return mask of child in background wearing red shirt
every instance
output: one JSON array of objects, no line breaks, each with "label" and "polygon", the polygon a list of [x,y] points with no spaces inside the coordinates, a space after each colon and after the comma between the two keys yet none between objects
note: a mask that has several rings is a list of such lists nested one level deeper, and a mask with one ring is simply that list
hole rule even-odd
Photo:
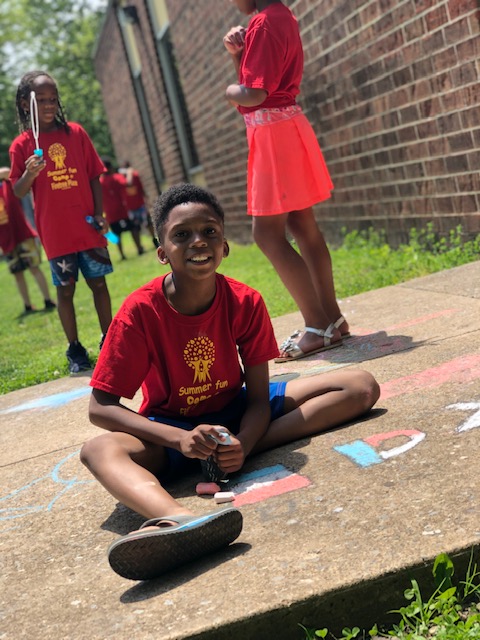
[{"label": "child in background wearing red shirt", "polygon": [[[55,81],[45,71],[33,71],[26,74],[19,83],[16,100],[17,116],[21,133],[10,146],[11,178],[15,195],[21,199],[32,189],[34,200],[35,223],[42,244],[49,259],[53,282],[57,289],[58,312],[68,343],[66,354],[70,373],[74,374],[92,368],[87,351],[79,341],[75,309],[73,301],[79,269],[91,290],[102,334],[100,345],[111,321],[112,314],[110,296],[104,276],[113,271],[104,236],[108,228],[103,216],[101,187],[98,179],[104,167],[88,135],[80,125],[66,121]],[[42,158],[34,154],[36,145],[32,129],[30,101],[33,91],[38,105],[39,145],[43,152]],[[86,216],[92,216],[103,229],[101,234],[86,222]]]},{"label": "child in background wearing red shirt", "polygon": [[[224,45],[231,56],[238,75],[238,83],[226,87],[226,98],[244,116],[249,147],[247,211],[252,217],[252,231],[255,242],[269,259],[300,310],[305,323],[304,330],[293,333],[280,347],[281,357],[276,361],[284,362],[304,357],[342,344],[342,339],[350,336],[348,324],[342,315],[336,300],[330,254],[322,234],[317,225],[311,206],[330,197],[333,186],[313,129],[296,102],[303,71],[303,50],[297,22],[291,11],[279,0],[230,0],[246,16],[259,11],[250,21],[247,29],[240,26],[232,28],[224,38]],[[292,246],[287,238],[286,231],[296,240],[300,255]]]},{"label": "child in background wearing red shirt", "polygon": [[143,184],[138,171],[132,168],[129,161],[127,159],[119,169],[119,173],[125,177],[126,193],[126,198],[129,216],[133,220],[137,220],[140,226],[146,226],[153,240],[154,246],[157,247],[151,217],[148,210],[149,206]]},{"label": "child in background wearing red shirt", "polygon": [[122,260],[126,260],[126,256],[123,250],[121,238],[122,233],[130,231],[139,255],[144,254],[144,249],[141,244],[140,235],[141,223],[137,220],[130,218],[128,209],[125,177],[115,170],[114,166],[109,158],[104,157],[102,160],[107,171],[100,177],[100,181],[102,189],[104,210],[106,217],[111,229],[119,238],[118,247]]},{"label": "child in background wearing red shirt", "polygon": [[[80,459],[115,499],[148,519],[141,529],[116,540],[109,549],[109,563],[119,575],[138,580],[153,578],[184,563],[226,546],[241,533],[242,515],[237,509],[229,508],[197,516],[165,490],[161,480],[201,468],[201,462],[212,457],[225,474],[241,470],[247,456],[304,438],[348,422],[369,411],[379,397],[379,387],[368,371],[346,370],[270,384],[268,362],[279,354],[270,318],[260,294],[246,285],[216,272],[230,250],[224,235],[224,212],[214,195],[190,183],[170,188],[155,202],[153,221],[159,243],[157,252],[160,263],[172,267],[170,272],[153,280],[128,296],[113,320],[91,380],[90,421],[107,432],[85,443]],[[141,386],[144,398],[137,413],[121,403],[121,397],[132,398]],[[231,444],[219,443],[221,431],[230,435]]]},{"label": "child in background wearing red shirt", "polygon": [[35,310],[32,306],[24,273],[28,268],[36,281],[44,300],[45,310],[49,311],[56,308],[55,303],[51,300],[46,279],[39,266],[41,261],[41,251],[36,239],[38,236],[25,217],[21,204],[14,194],[8,177],[11,171],[8,167],[0,168],[0,246],[6,258],[8,267],[14,277],[25,308],[25,313],[29,313]]}]

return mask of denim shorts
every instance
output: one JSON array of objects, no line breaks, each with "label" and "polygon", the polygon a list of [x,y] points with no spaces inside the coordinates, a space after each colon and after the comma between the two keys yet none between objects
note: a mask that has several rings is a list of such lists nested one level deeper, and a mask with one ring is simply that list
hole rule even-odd
[{"label": "denim shorts", "polygon": [[[238,396],[220,411],[193,417],[189,420],[178,420],[170,417],[150,416],[150,420],[164,423],[190,431],[200,424],[212,424],[225,426],[232,434],[238,434],[240,427],[240,423],[246,408],[246,389],[242,388]],[[168,459],[168,468],[161,475],[161,480],[168,480],[178,477],[184,473],[200,470],[200,460],[187,458],[178,450],[166,447],[165,451]],[[284,414],[284,403],[286,384],[285,380],[278,382],[270,382],[270,396],[271,422]]]},{"label": "denim shorts", "polygon": [[74,283],[78,281],[78,274],[80,270],[85,279],[92,279],[104,276],[113,272],[113,268],[107,248],[95,248],[75,253],[68,254],[54,258],[49,261],[52,275],[52,279],[54,286],[66,286]]}]

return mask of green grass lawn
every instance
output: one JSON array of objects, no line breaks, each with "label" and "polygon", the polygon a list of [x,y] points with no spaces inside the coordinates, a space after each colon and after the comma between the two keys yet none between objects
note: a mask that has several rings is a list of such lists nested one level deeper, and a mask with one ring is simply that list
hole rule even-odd
[{"label": "green grass lawn", "polygon": [[[459,228],[446,240],[438,241],[429,228],[421,234],[412,234],[409,244],[393,251],[378,233],[348,234],[341,248],[331,251],[338,299],[396,283],[478,259],[480,255],[480,235],[475,241],[463,242]],[[0,394],[68,375],[65,353],[67,346],[57,313],[40,311],[22,316],[23,306],[12,275],[8,271],[5,261],[0,261]],[[231,243],[231,254],[222,264],[220,271],[232,277],[245,282],[261,292],[272,317],[296,311],[295,305],[268,261],[255,245],[237,245]],[[167,272],[169,268],[159,264],[149,238],[144,236],[143,243],[149,249],[141,256],[137,256],[132,242],[126,237],[124,244],[128,260],[121,262],[116,247],[110,247],[115,272],[107,277],[114,314],[128,293],[157,276]],[[94,361],[97,357],[100,331],[90,291],[81,276],[75,296],[75,303],[80,340],[89,351]],[[27,272],[26,277],[34,306],[42,310],[43,304],[36,283]],[[50,276],[46,259],[41,266],[50,283]]]}]

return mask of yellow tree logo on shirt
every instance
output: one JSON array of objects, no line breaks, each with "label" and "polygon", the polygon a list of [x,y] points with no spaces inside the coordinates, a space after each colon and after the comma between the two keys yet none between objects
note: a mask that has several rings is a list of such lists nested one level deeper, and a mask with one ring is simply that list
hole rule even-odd
[{"label": "yellow tree logo on shirt", "polygon": [[55,164],[55,170],[60,170],[65,169],[65,159],[67,154],[65,147],[59,143],[55,143],[50,146],[48,150],[48,154],[50,158]]},{"label": "yellow tree logo on shirt", "polygon": [[206,337],[199,337],[193,339],[188,342],[184,350],[184,359],[188,366],[194,370],[194,378],[193,382],[204,382],[211,379],[209,371],[215,360],[215,348],[213,342]]}]

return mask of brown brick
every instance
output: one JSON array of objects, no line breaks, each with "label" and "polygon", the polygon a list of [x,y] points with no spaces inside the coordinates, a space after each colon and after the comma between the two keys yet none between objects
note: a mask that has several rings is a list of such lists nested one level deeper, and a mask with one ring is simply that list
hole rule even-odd
[{"label": "brown brick", "polygon": [[425,14],[424,18],[426,26],[428,31],[432,31],[437,29],[443,25],[448,22],[448,15],[445,6],[441,5],[429,12]]},{"label": "brown brick", "polygon": [[[460,220],[469,227],[475,214],[478,220],[478,168],[480,164],[480,86],[478,82],[480,49],[478,5],[475,0],[378,0],[368,3],[357,0],[285,0],[298,16],[305,47],[305,70],[300,99],[320,141],[336,186],[333,198],[315,209],[315,214],[333,236],[343,224],[358,227],[381,223],[392,237],[403,237],[414,224],[421,226],[433,218],[440,230]],[[247,146],[242,118],[222,100],[225,87],[236,75],[220,40],[231,25],[249,22],[228,4],[219,12],[217,0],[167,0],[171,37],[198,153],[208,186],[220,197],[226,208],[228,233],[234,240],[251,241],[250,221],[245,214]],[[117,156],[129,158],[147,178],[149,194],[155,195],[155,184],[136,100],[111,2],[102,28],[95,64],[102,90]],[[147,19],[147,0],[136,0],[145,42],[137,41],[142,60],[144,89],[167,182],[182,180],[183,171],[176,132]]]}]

